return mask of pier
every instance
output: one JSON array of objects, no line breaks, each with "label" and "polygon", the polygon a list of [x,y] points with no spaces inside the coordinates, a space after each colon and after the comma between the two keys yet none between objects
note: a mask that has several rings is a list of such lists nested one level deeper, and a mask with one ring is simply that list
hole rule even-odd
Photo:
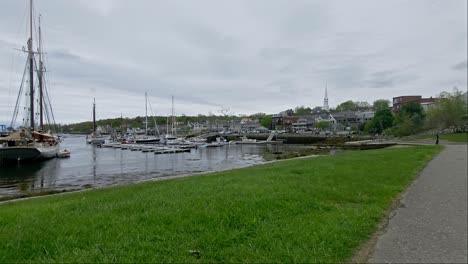
[{"label": "pier", "polygon": [[177,146],[170,146],[172,147],[164,146],[158,146],[160,145],[153,146],[146,144],[132,144],[112,143],[108,143],[106,144],[102,144],[101,148],[102,147],[109,148],[114,148],[124,150],[137,151],[148,152],[152,152],[155,154],[169,154],[189,152],[191,148],[196,148],[196,146],[189,145]]}]

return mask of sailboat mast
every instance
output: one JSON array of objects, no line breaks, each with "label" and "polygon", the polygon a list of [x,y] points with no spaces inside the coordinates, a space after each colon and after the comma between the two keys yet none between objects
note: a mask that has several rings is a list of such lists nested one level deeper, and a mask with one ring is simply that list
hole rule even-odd
[{"label": "sailboat mast", "polygon": [[147,102],[147,92],[145,92],[145,135],[148,135],[148,120],[147,107],[148,103]]},{"label": "sailboat mast", "polygon": [[[174,110],[174,136],[178,135],[177,134],[177,120],[176,113]],[[174,108],[174,102],[173,104],[173,110]]]},{"label": "sailboat mast", "polygon": [[171,128],[171,134],[174,135],[174,125],[175,127],[174,120],[175,120],[174,115],[174,96],[172,96],[172,107],[171,114],[172,118],[171,116],[172,120],[170,121],[172,121]]},{"label": "sailboat mast", "polygon": [[96,130],[96,108],[95,99],[94,97],[93,108],[93,131],[95,134]]},{"label": "sailboat mast", "polygon": [[39,92],[39,99],[40,119],[40,125],[39,129],[42,130],[44,129],[43,120],[43,72],[42,51],[42,45],[41,28],[40,24],[41,20],[40,21],[41,17],[39,14],[39,41],[38,39],[39,47],[38,51],[39,57],[39,67],[38,72]]},{"label": "sailboat mast", "polygon": [[30,92],[29,90],[30,96],[30,123],[31,131],[33,131],[35,122],[34,121],[34,72],[33,74],[34,66],[34,62],[33,41],[33,9],[32,11],[33,4],[32,6],[33,2],[34,1],[30,0],[30,37],[28,41],[28,46],[29,68],[29,78]]},{"label": "sailboat mast", "polygon": [[169,115],[167,118],[166,133],[166,135],[169,134]]}]

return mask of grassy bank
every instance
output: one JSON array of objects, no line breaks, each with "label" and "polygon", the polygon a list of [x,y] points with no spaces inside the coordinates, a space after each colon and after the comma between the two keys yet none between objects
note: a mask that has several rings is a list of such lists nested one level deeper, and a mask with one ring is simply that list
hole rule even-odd
[{"label": "grassy bank", "polygon": [[342,262],[347,260],[361,243],[371,236],[395,196],[405,188],[423,167],[442,147],[431,146],[352,152],[338,155],[285,161],[202,176],[139,184],[123,187],[75,193],[4,204],[0,204],[0,262],[276,262]]},{"label": "grassy bank", "polygon": [[[452,134],[440,134],[439,137],[440,140],[446,140],[450,142],[453,142],[468,143],[468,133],[454,133]],[[404,138],[405,141],[417,140],[424,139],[433,139],[435,143],[436,137],[435,135],[420,135],[418,136],[412,136]]]}]

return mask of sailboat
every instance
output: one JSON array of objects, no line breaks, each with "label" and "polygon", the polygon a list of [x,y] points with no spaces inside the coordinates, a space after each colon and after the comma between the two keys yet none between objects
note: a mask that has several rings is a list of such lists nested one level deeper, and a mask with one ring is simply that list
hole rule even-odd
[{"label": "sailboat", "polygon": [[172,95],[172,99],[171,118],[171,130],[169,134],[169,116],[167,119],[166,133],[164,138],[166,143],[166,144],[175,143],[172,141],[175,141],[177,139],[175,135],[176,133],[176,126],[175,122],[176,120],[174,112],[174,98]]},{"label": "sailboat", "polygon": [[94,98],[93,107],[93,131],[86,139],[88,144],[97,144],[97,145],[106,143],[105,142],[105,138],[100,135],[101,134],[97,132],[96,119],[96,103]]},{"label": "sailboat", "polygon": [[[0,162],[12,160],[19,161],[31,161],[51,158],[56,157],[60,146],[60,140],[57,134],[50,130],[55,127],[55,123],[44,76],[46,72],[43,60],[42,36],[39,15],[38,32],[39,35],[37,51],[34,51],[33,40],[33,1],[30,0],[29,23],[30,34],[27,43],[27,49],[24,48],[21,50],[28,54],[26,65],[23,76],[10,127],[16,126],[16,121],[20,107],[20,100],[26,80],[29,85],[28,98],[27,114],[23,121],[23,126],[17,131],[10,134],[9,136],[0,138]],[[36,123],[35,103],[37,98],[38,104],[39,125]],[[46,127],[49,131],[44,133]],[[36,98],[35,93],[39,93]],[[38,86],[34,87],[37,82]]]},{"label": "sailboat", "polygon": [[[149,136],[148,133],[148,104],[147,93],[145,93],[145,135],[146,136],[142,137],[135,138],[135,143],[140,144],[155,144],[160,142],[160,138],[155,136]],[[157,129],[157,125],[155,120],[155,133]]]}]

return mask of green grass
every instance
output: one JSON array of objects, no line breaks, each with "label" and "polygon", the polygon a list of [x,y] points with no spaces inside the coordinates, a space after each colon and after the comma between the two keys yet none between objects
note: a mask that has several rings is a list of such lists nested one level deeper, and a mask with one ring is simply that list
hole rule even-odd
[{"label": "green grass", "polygon": [[[440,140],[446,140],[450,142],[461,142],[468,143],[468,133],[456,133],[452,134],[440,134]],[[435,143],[436,137],[435,135],[420,135],[418,136],[412,136],[404,138],[404,140],[408,141],[422,139],[433,139]]]},{"label": "green grass", "polygon": [[[353,255],[358,247],[371,236],[397,194],[403,191],[431,158],[443,148],[436,146],[349,152],[338,155],[285,161],[201,176],[147,183],[40,198],[0,205],[0,262],[247,262],[345,262]],[[200,255],[190,254],[189,250],[198,250]]]}]

